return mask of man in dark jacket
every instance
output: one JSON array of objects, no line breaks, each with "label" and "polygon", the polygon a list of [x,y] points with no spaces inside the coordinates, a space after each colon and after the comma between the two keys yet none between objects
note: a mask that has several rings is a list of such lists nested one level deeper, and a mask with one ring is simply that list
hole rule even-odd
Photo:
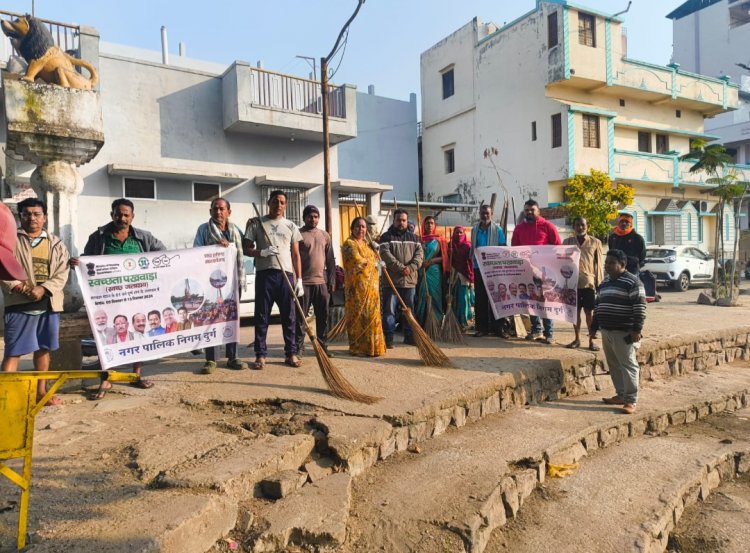
[{"label": "man in dark jacket", "polygon": [[[147,231],[135,228],[131,225],[134,218],[134,205],[129,199],[121,198],[113,201],[111,215],[112,221],[98,229],[90,235],[83,252],[84,256],[97,255],[106,255],[136,253],[167,250],[164,244]],[[143,389],[152,388],[154,383],[140,377],[142,363],[133,363],[133,370],[140,378],[131,384]],[[109,381],[102,381],[99,390],[89,398],[96,400],[103,398],[112,385]],[[78,265],[80,261],[76,258],[71,258],[71,265]]]},{"label": "man in dark jacket", "polygon": [[644,238],[634,230],[633,223],[633,216],[625,212],[621,212],[615,227],[608,237],[608,250],[618,249],[626,253],[627,259],[626,271],[638,277],[646,256],[646,247]]},{"label": "man in dark jacket", "polygon": [[[422,265],[424,253],[421,243],[415,234],[407,229],[408,223],[408,213],[402,209],[395,209],[394,214],[394,223],[380,238],[380,255],[391,278],[399,294],[409,309],[414,310],[414,301],[419,269]],[[383,325],[387,348],[393,348],[393,340],[395,331],[397,300],[395,294],[390,286],[383,286]],[[413,333],[408,321],[403,320],[404,344],[414,345]]]}]

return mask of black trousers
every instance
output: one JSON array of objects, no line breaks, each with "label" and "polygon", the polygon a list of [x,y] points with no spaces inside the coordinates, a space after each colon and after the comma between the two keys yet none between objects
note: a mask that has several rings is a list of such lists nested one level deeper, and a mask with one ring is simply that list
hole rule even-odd
[{"label": "black trousers", "polygon": [[[320,284],[316,285],[304,285],[305,294],[300,300],[304,313],[308,315],[310,306],[312,305],[316,321],[316,336],[321,344],[326,345],[326,336],[328,324],[328,312],[330,299],[330,295],[326,284]],[[298,347],[299,352],[306,341],[306,333],[300,317],[297,317],[297,326],[296,335]]]},{"label": "black trousers", "polygon": [[481,274],[479,270],[475,270],[475,331],[490,334],[499,334],[502,332],[509,332],[510,328],[510,322],[507,318],[495,319]]}]

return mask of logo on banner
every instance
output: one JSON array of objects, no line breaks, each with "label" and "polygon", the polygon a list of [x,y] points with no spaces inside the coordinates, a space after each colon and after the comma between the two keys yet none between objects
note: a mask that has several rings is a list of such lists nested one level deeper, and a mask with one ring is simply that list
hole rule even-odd
[{"label": "logo on banner", "polygon": [[123,261],[123,267],[128,270],[132,270],[136,268],[136,262],[132,258],[128,258]]},{"label": "logo on banner", "polygon": [[141,257],[138,261],[138,266],[142,269],[147,269],[149,266],[149,260],[145,257]]},{"label": "logo on banner", "polygon": [[175,259],[179,259],[179,255],[174,255],[176,256],[169,257],[165,254],[154,258],[152,262],[154,268],[165,268],[170,267],[171,261]]},{"label": "logo on banner", "polygon": [[87,271],[87,275],[90,276],[94,276],[96,275],[95,264],[93,263],[87,263],[86,265]]}]

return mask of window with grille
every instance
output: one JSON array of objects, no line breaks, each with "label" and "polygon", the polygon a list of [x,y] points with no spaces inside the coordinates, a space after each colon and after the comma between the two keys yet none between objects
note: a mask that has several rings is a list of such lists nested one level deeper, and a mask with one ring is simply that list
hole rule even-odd
[{"label": "window with grille", "polygon": [[584,147],[595,148],[600,148],[600,140],[599,117],[594,115],[583,114],[582,118],[583,120],[583,139]]},{"label": "window with grille", "polygon": [[639,131],[638,134],[638,151],[643,152],[651,152],[651,135],[649,132]]},{"label": "window with grille", "polygon": [[221,196],[221,185],[214,183],[193,182],[193,202],[210,202]]},{"label": "window with grille", "polygon": [[446,99],[454,95],[454,72],[452,68],[442,73],[442,89],[443,99]]},{"label": "window with grille", "polygon": [[444,157],[445,173],[448,174],[455,172],[455,148],[452,148],[444,150]]},{"label": "window with grille", "polygon": [[124,178],[123,191],[123,196],[126,198],[149,199],[156,199],[156,187],[154,179]]},{"label": "window with grille", "polygon": [[552,148],[561,147],[562,143],[562,124],[561,113],[551,115],[552,137]]},{"label": "window with grille", "polygon": [[556,11],[549,14],[547,18],[548,34],[548,48],[552,48],[558,44],[558,26],[557,13]]},{"label": "window with grille", "polygon": [[303,225],[302,212],[307,202],[308,190],[303,188],[271,186],[261,186],[261,198],[264,206],[267,204],[270,197],[270,193],[276,190],[280,190],[285,193],[287,201],[285,217],[299,226]]},{"label": "window with grille", "polygon": [[656,134],[655,139],[656,137],[656,153],[661,154],[666,154],[669,150],[669,136],[661,134]]},{"label": "window with grille", "polygon": [[595,16],[579,12],[578,17],[579,43],[586,46],[594,47],[596,46],[595,33]]}]

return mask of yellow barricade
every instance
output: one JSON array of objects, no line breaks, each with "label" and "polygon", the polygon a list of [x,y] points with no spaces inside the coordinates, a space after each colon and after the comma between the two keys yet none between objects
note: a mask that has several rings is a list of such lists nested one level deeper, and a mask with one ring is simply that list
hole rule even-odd
[{"label": "yellow barricade", "polygon": [[[3,427],[0,433],[0,473],[6,477],[21,489],[21,496],[19,513],[17,545],[19,550],[25,548],[31,474],[31,467],[35,416],[65,381],[71,379],[92,379],[97,378],[118,382],[132,382],[138,379],[137,374],[102,371],[49,371],[47,372],[0,372],[0,420]],[[16,458],[23,458],[23,472],[19,474],[1,461]],[[53,381],[42,400],[37,401],[38,380],[48,380]]]}]

